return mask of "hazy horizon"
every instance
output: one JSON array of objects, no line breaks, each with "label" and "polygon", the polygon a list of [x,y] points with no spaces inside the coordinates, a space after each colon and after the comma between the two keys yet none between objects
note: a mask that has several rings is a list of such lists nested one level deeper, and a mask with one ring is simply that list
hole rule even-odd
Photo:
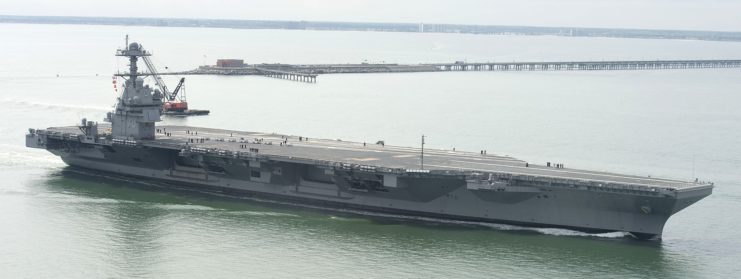
[{"label": "hazy horizon", "polygon": [[266,2],[258,1],[218,0],[210,1],[205,6],[202,1],[190,0],[179,1],[176,5],[169,1],[159,0],[129,0],[130,5],[121,5],[117,2],[86,0],[53,1],[33,0],[7,0],[0,4],[0,14],[31,16],[69,16],[219,19],[232,20],[265,20],[362,22],[421,23],[561,27],[685,30],[720,31],[741,31],[741,17],[737,17],[737,11],[741,10],[741,1],[713,0],[699,2],[687,0],[629,0],[625,1],[609,0],[568,0],[560,1],[536,0],[522,1],[500,0],[464,0],[458,1],[436,0],[411,0],[402,2],[386,0],[350,0],[338,2],[313,0],[283,0]]}]

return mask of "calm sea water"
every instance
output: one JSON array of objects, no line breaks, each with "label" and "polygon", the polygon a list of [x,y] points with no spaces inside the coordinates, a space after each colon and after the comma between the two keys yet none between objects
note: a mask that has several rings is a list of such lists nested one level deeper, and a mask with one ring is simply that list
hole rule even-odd
[{"label": "calm sea water", "polygon": [[193,277],[436,278],[544,278],[603,277],[626,278],[734,278],[741,260],[741,112],[741,69],[577,72],[497,72],[322,75],[314,85],[259,77],[188,76],[186,90],[192,107],[212,110],[210,117],[166,118],[164,123],[271,132],[362,141],[384,140],[393,145],[417,145],[421,133],[427,135],[427,146],[507,154],[533,162],[558,161],[572,167],[684,179],[699,178],[717,183],[714,194],[669,219],[661,242],[638,242],[618,233],[594,235],[558,229],[538,229],[374,216],[225,198],[163,188],[158,183],[71,169],[46,152],[22,147],[26,129],[75,124],[82,117],[99,121],[114,102],[110,74],[126,65],[112,56],[127,34],[153,52],[161,71],[190,69],[218,58],[244,58],[248,62],[319,63],[480,61],[741,58],[741,43],[689,41],[435,34],[35,25],[0,24],[0,161],[0,277]]}]

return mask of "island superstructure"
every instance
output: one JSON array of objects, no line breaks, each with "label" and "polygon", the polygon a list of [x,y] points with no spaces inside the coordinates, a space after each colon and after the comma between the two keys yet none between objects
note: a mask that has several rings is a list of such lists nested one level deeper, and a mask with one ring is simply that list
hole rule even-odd
[{"label": "island superstructure", "polygon": [[236,131],[195,127],[154,125],[161,119],[162,93],[147,86],[137,68],[138,59],[148,54],[138,43],[131,43],[116,53],[129,59],[129,72],[121,75],[126,79],[124,89],[113,111],[104,119],[111,124],[101,124],[83,119],[77,126],[30,129],[26,137],[27,147],[46,149],[71,166],[165,181],[199,190],[250,196],[337,208],[346,208],[413,216],[543,227],[567,228],[587,232],[624,231],[642,239],[660,238],[665,223],[670,216],[712,193],[713,184],[535,165],[511,157],[469,152],[440,150],[424,150],[386,145],[382,142],[370,144],[267,133]]}]

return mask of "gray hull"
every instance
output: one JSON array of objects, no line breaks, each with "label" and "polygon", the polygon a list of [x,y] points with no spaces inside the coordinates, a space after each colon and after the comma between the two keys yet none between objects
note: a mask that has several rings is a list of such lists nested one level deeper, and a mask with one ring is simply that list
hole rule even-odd
[{"label": "gray hull", "polygon": [[[644,238],[660,236],[667,219],[676,212],[710,194],[711,188],[670,197],[661,196],[627,195],[623,193],[598,192],[581,189],[548,188],[524,185],[490,189],[475,189],[462,177],[435,176],[427,174],[397,177],[393,184],[359,187],[344,179],[347,175],[337,171],[304,164],[277,162],[253,162],[240,159],[219,158],[220,169],[205,169],[181,156],[174,150],[117,146],[79,148],[73,153],[61,150],[53,150],[69,165],[120,174],[168,181],[172,183],[191,186],[206,191],[229,189],[257,196],[344,208],[353,208],[398,214],[532,226],[568,228],[588,232],[625,231]],[[379,176],[370,172],[369,176]]]}]

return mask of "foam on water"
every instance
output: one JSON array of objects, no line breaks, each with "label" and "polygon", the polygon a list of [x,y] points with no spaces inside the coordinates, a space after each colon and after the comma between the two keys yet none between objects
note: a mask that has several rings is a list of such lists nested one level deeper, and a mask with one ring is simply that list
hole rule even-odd
[{"label": "foam on water", "polygon": [[34,194],[35,197],[44,199],[55,200],[63,201],[64,203],[71,204],[77,203],[86,204],[112,204],[133,203],[137,203],[134,201],[117,199],[105,198],[88,197],[84,196],[74,193],[68,193],[60,192],[58,193],[50,192],[39,194]]},{"label": "foam on water", "polygon": [[0,166],[7,167],[31,167],[49,169],[57,169],[65,166],[62,160],[58,157],[46,151],[27,148],[23,146],[8,144],[4,144],[0,143]]}]

